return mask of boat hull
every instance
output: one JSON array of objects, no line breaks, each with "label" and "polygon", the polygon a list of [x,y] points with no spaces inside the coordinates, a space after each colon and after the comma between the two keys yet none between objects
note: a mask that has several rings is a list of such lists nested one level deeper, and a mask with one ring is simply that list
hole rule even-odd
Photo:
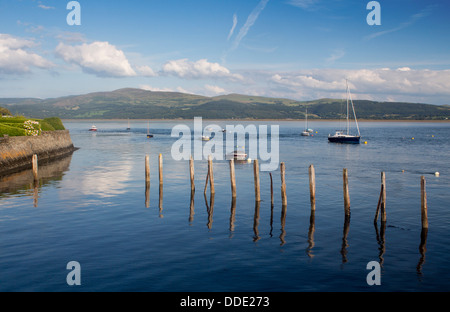
[{"label": "boat hull", "polygon": [[360,144],[360,136],[329,136],[328,138],[329,142],[333,143],[337,143],[354,144]]}]

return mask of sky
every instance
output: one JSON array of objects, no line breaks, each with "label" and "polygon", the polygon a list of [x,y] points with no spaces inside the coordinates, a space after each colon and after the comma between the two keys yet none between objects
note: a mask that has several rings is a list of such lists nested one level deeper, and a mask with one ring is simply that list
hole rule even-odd
[{"label": "sky", "polygon": [[[0,98],[15,97],[49,98],[125,88],[138,88],[154,91],[171,91],[213,96],[233,93],[293,99],[303,101],[325,98],[345,98],[347,79],[354,99],[363,99],[381,101],[401,101],[435,104],[450,104],[450,0],[379,0],[379,11],[366,0],[130,0],[79,0],[79,12],[66,0],[0,0]],[[378,19],[381,25],[370,25]],[[78,16],[80,25],[74,24]]]}]

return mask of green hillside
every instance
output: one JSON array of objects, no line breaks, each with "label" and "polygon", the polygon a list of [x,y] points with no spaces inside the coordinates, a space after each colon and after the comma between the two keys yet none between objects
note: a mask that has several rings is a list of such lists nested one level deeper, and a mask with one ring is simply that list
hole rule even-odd
[{"label": "green hillside", "polygon": [[[127,88],[109,92],[99,92],[82,95],[48,99],[0,99],[0,105],[8,109],[12,114],[30,116],[41,119],[56,116],[63,119],[191,119],[196,116],[210,119],[303,119],[308,108],[308,119],[336,119],[341,118],[347,113],[344,100],[328,99],[321,99],[301,102],[288,99],[232,94],[215,97],[210,97],[174,92],[155,92],[138,89]],[[354,104],[358,119],[375,119],[386,120],[390,119],[413,120],[445,120],[450,118],[450,106],[399,102],[381,102],[362,100],[355,100]]]}]

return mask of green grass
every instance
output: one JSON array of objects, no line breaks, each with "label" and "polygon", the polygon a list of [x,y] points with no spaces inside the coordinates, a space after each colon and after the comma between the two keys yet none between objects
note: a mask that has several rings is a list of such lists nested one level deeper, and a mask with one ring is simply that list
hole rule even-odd
[{"label": "green grass", "polygon": [[21,116],[16,116],[14,117],[7,117],[9,118],[1,117],[0,120],[0,137],[6,135],[11,136],[26,136],[26,132],[24,126],[24,122],[28,120],[38,121],[41,130],[45,131],[66,130],[62,122],[58,117],[54,117],[43,119],[44,120],[38,119],[32,119]]}]

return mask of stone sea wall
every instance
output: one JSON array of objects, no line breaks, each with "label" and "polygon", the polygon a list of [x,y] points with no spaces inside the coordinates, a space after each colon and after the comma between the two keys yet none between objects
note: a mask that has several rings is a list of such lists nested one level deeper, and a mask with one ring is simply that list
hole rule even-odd
[{"label": "stone sea wall", "polygon": [[32,167],[32,156],[37,153],[39,163],[41,163],[62,157],[71,153],[75,150],[68,130],[61,130],[57,131],[53,131],[43,132],[40,136],[32,137],[14,137],[0,138],[0,175],[8,174]]}]

